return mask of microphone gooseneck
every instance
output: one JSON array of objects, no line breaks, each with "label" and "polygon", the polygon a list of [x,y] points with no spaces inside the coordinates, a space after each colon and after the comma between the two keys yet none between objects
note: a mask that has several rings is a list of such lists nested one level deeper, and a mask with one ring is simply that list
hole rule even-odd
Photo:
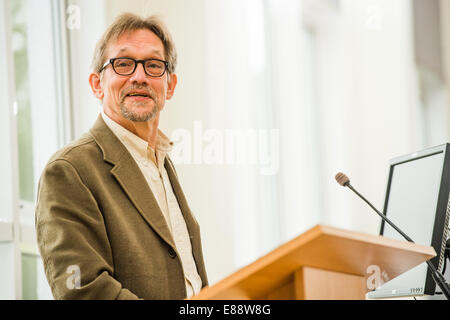
[{"label": "microphone gooseneck", "polygon": [[[350,189],[359,197],[371,207],[382,219],[382,220],[386,222],[400,234],[408,241],[414,243],[414,241],[401,230],[393,223],[383,214],[378,210],[363,196],[350,184],[350,179],[343,173],[339,172],[335,177],[336,181],[342,186]],[[450,289],[443,276],[438,272],[433,264],[428,260],[426,262],[431,270],[433,279],[440,288],[447,299],[450,300]]]}]

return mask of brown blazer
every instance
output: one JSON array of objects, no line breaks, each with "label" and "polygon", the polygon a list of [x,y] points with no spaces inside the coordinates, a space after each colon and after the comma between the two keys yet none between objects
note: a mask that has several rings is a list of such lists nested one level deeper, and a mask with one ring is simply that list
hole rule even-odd
[{"label": "brown blazer", "polygon": [[[186,292],[183,268],[172,237],[159,206],[138,166],[124,146],[99,116],[90,132],[57,152],[45,167],[40,180],[36,208],[36,223],[37,239],[47,278],[56,299],[181,299],[186,298]],[[185,220],[190,235],[193,255],[204,286],[208,284],[202,252],[199,226],[191,212],[181,188],[172,163],[166,157],[165,166]],[[75,278],[80,280],[78,286]]]}]

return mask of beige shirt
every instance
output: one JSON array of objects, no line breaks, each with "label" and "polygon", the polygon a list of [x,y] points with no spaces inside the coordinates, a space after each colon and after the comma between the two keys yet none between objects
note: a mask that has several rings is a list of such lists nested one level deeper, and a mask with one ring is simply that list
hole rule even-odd
[{"label": "beige shirt", "polygon": [[164,166],[164,162],[166,155],[172,148],[173,143],[159,130],[156,146],[156,153],[148,144],[148,142],[142,139],[115,122],[102,111],[102,116],[106,124],[124,145],[137,163],[154,195],[163,214],[173,238],[183,267],[186,282],[187,298],[199,293],[202,287],[202,282],[197,270],[195,262],[192,253],[192,249],[189,235],[184,218],[173,190],[166,170]]}]

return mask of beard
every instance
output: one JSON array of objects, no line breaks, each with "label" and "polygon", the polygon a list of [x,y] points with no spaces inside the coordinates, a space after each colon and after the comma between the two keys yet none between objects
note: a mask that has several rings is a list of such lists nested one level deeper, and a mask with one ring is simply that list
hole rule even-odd
[{"label": "beard", "polygon": [[139,113],[140,109],[147,109],[150,101],[144,102],[131,102],[127,103],[126,96],[123,96],[120,102],[120,110],[124,118],[133,122],[145,122],[151,120],[155,118],[158,112],[158,100],[153,92],[149,92],[151,99],[154,103],[153,107],[150,111],[140,112]]},{"label": "beard", "polygon": [[122,114],[125,119],[135,122],[145,122],[154,119],[158,111],[158,108],[156,102],[155,105],[151,111],[143,112],[138,112],[132,109],[134,108],[132,107],[137,108],[135,109],[144,108],[147,103],[133,103],[133,106],[131,106],[131,108],[127,106],[125,102],[124,101],[120,103],[120,109]]}]

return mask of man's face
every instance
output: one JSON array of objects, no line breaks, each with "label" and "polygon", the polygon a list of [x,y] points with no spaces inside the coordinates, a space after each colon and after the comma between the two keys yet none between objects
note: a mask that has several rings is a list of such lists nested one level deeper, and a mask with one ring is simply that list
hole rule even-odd
[{"label": "man's face", "polygon": [[[128,121],[141,122],[154,119],[164,107],[165,101],[171,98],[176,84],[176,75],[168,75],[167,71],[160,77],[152,77],[147,75],[142,64],[138,64],[134,73],[127,76],[117,75],[110,64],[100,74],[99,91],[94,91],[98,99],[103,99],[103,107],[105,112],[117,122],[121,124]],[[142,29],[124,34],[115,41],[109,44],[106,53],[107,59],[121,57],[132,58],[136,60],[143,60],[152,58],[165,60],[164,47],[162,41],[152,32],[146,29]]]}]

